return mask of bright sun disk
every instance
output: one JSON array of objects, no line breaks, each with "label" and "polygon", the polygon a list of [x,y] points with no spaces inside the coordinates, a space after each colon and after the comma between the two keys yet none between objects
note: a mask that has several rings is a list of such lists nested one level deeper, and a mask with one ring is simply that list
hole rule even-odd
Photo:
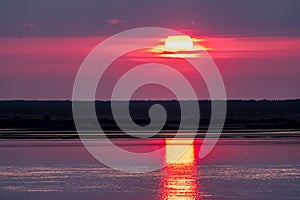
[{"label": "bright sun disk", "polygon": [[169,51],[185,51],[192,50],[193,48],[193,41],[191,37],[187,35],[179,35],[175,36],[168,36],[166,40],[165,41],[165,49]]}]

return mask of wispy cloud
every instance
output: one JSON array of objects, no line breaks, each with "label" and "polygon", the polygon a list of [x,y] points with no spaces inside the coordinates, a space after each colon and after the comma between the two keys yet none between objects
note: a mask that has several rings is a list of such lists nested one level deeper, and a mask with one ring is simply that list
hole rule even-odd
[{"label": "wispy cloud", "polygon": [[108,24],[113,25],[121,25],[124,24],[122,25],[126,24],[126,20],[116,19],[108,19],[107,22]]},{"label": "wispy cloud", "polygon": [[35,27],[35,24],[31,23],[25,23],[21,24],[21,26],[22,28],[31,29]]}]

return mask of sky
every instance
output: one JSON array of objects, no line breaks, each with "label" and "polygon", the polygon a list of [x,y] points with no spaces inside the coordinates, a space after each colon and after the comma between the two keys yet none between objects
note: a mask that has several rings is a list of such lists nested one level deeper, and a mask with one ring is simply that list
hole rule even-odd
[{"label": "sky", "polygon": [[[217,66],[223,78],[228,99],[285,99],[300,98],[300,72],[300,16],[298,12],[300,8],[300,0],[243,0],[232,0],[158,1],[125,0],[121,1],[90,1],[68,0],[64,1],[52,0],[1,0],[0,5],[0,99],[71,99],[73,85],[77,71],[84,59],[93,48],[106,38],[125,30],[142,27],[163,27],[173,29],[181,32],[199,40],[199,44],[205,47]],[[111,70],[107,72],[104,83],[97,93],[97,99],[109,99],[115,81],[127,70],[139,64],[153,61],[153,55],[145,52],[134,52],[113,63]],[[209,98],[206,87],[202,80],[179,59],[158,58],[154,59],[159,62],[172,64],[190,79],[200,99],[205,99]],[[147,86],[144,93],[137,91],[134,97],[144,99],[158,98],[167,99],[172,98],[172,94],[165,89],[157,86]],[[167,77],[164,73],[153,69],[152,75]],[[107,50],[114,52],[114,48]]]}]

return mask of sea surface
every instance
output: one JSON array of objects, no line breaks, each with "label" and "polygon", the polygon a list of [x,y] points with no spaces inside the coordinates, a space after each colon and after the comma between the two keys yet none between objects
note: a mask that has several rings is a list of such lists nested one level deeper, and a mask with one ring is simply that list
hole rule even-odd
[{"label": "sea surface", "polygon": [[188,200],[192,199],[205,200],[217,200],[236,199],[240,200],[255,199],[300,199],[300,138],[288,138],[258,138],[246,139],[240,138],[220,139],[211,153],[205,159],[199,159],[198,154],[202,139],[196,139],[184,156],[175,162],[171,163],[167,161],[177,149],[187,144],[191,139],[178,139],[176,143],[170,144],[169,139],[113,139],[115,143],[122,148],[135,152],[145,152],[165,147],[164,162],[169,164],[165,168],[156,171],[145,173],[126,173],[109,168],[97,160],[89,153],[78,139],[4,139],[0,140],[0,200],[13,199],[41,199],[45,200],[52,199],[70,199],[74,200],[81,199],[125,199],[160,200],[173,199]]}]

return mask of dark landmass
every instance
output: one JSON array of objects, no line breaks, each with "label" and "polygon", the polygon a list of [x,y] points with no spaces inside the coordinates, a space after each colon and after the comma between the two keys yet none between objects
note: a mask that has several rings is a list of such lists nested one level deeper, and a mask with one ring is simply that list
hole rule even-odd
[{"label": "dark landmass", "polygon": [[[65,132],[64,137],[70,138],[77,137],[76,131],[72,115],[72,101],[0,101],[0,138],[10,138],[20,136],[30,135],[25,130],[42,137],[47,135],[50,137],[57,132]],[[252,100],[229,100],[227,103],[227,114],[223,132],[227,133],[227,137],[232,136],[228,133],[246,132],[249,133],[249,138],[255,132],[269,132],[273,130],[279,131],[283,131],[287,130],[291,131],[300,130],[300,100],[262,100],[258,101]],[[167,114],[167,120],[162,131],[165,133],[177,131],[180,123],[180,109],[179,102],[175,101],[130,101],[130,113],[134,122],[142,126],[149,124],[150,120],[148,113],[150,107],[155,104],[160,104],[165,107]],[[111,137],[127,136],[122,133],[113,118],[110,107],[112,102],[97,101],[95,105],[99,122],[102,128],[108,133],[115,133],[113,134],[107,134]],[[209,125],[211,112],[211,102],[207,100],[199,101],[200,111],[199,133],[205,133]],[[22,130],[19,135],[17,130]],[[118,104],[124,104],[121,100]],[[167,137],[169,135],[163,134]],[[189,130],[187,126],[186,130]]]}]

